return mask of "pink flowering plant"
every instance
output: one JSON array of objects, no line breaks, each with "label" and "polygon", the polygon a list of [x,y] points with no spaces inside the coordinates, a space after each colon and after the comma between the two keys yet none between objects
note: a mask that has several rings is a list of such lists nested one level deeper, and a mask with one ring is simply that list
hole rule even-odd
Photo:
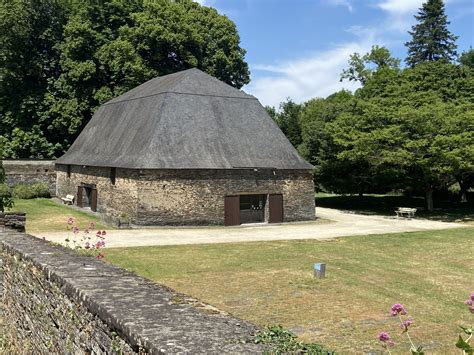
[{"label": "pink flowering plant", "polygon": [[[399,323],[401,334],[405,334],[410,343],[410,352],[414,355],[420,355],[424,354],[422,346],[416,346],[411,338],[409,330],[413,323],[413,319],[409,317],[406,309],[400,302],[392,305],[390,313],[392,317],[396,317]],[[474,327],[469,328],[461,326],[460,327],[462,331],[455,346],[461,350],[463,355],[473,355],[473,348],[470,344],[470,341],[474,333]],[[384,350],[390,354],[391,354],[391,348],[396,346],[389,333],[383,331],[378,334],[378,338]],[[473,305],[474,299],[474,292],[472,292],[469,299],[464,302],[468,307],[469,311],[474,314],[474,309]]]},{"label": "pink flowering plant", "polygon": [[[413,342],[409,332],[409,328],[413,323],[413,318],[409,317],[405,308],[402,304],[398,303],[392,305],[390,313],[392,317],[396,317],[399,322],[399,325],[401,329],[401,334],[406,334],[407,337],[410,343],[410,350],[412,354],[416,355],[420,355],[424,354],[421,346],[416,346]],[[391,354],[390,348],[394,347],[395,343],[387,332],[381,332],[378,336],[379,341],[381,342],[381,346],[390,354]]]},{"label": "pink flowering plant", "polygon": [[[474,332],[474,327],[472,326],[468,328],[466,327],[460,326],[461,330],[461,334],[459,336],[457,342],[455,346],[462,350],[463,354],[473,355],[474,349],[470,342],[473,336]],[[471,292],[470,297],[464,302],[468,307],[469,312],[474,315],[474,308],[473,304],[474,300],[474,292]]]},{"label": "pink flowering plant", "polygon": [[75,219],[72,217],[67,217],[67,229],[71,231],[73,235],[65,239],[67,245],[76,250],[84,252],[89,255],[94,255],[97,259],[101,259],[105,256],[102,250],[105,246],[106,230],[96,230],[95,222],[90,222],[87,228],[81,230],[81,229],[76,223]]}]

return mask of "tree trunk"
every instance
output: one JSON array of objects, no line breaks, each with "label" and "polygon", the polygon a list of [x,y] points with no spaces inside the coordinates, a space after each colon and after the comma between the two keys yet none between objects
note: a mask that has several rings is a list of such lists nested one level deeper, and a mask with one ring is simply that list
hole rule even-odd
[{"label": "tree trunk", "polygon": [[425,198],[426,202],[426,206],[428,211],[433,211],[434,207],[433,200],[433,189],[429,188],[425,190],[426,196]]},{"label": "tree trunk", "polygon": [[467,192],[469,189],[471,184],[463,182],[459,182],[460,188],[460,202],[462,203],[466,203],[468,202],[467,197]]}]

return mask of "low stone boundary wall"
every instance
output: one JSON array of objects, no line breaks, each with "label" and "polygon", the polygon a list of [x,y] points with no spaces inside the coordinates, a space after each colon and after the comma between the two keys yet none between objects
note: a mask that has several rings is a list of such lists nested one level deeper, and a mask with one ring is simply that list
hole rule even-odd
[{"label": "low stone boundary wall", "polygon": [[0,256],[3,261],[3,282],[4,324],[15,343],[30,353],[106,354],[115,353],[129,354],[134,353],[261,353],[265,349],[253,342],[253,334],[258,330],[255,326],[179,293],[162,285],[154,283],[122,269],[91,257],[78,255],[73,251],[10,229],[0,227]]},{"label": "low stone boundary wall", "polygon": [[7,185],[12,186],[20,184],[26,184],[28,185],[36,183],[44,183],[48,185],[49,191],[52,197],[56,195],[56,174],[54,160],[2,160]]},{"label": "low stone boundary wall", "polygon": [[0,212],[0,230],[2,227],[16,230],[20,232],[24,232],[25,231],[25,227],[26,219],[25,213],[19,212]]}]

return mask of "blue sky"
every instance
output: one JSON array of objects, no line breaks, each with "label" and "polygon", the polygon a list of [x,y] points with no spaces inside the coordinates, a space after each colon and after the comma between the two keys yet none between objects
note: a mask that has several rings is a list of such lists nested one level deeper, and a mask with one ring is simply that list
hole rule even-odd
[{"label": "blue sky", "polygon": [[[346,65],[349,55],[354,52],[366,53],[374,44],[383,45],[390,49],[393,55],[401,59],[405,59],[406,51],[404,44],[410,37],[407,32],[415,22],[413,16],[423,1],[411,0],[368,0],[364,1],[352,0],[196,0],[202,4],[214,7],[221,13],[226,15],[235,22],[241,37],[241,46],[247,50],[246,59],[250,66],[252,82],[242,89],[256,96],[265,105],[277,106],[287,96],[300,103],[314,97],[324,97],[342,88],[355,90],[356,84],[338,81],[340,73]],[[460,53],[474,45],[474,0],[447,0],[446,5],[446,12],[451,23],[449,27],[452,32],[460,37],[457,42]]]}]

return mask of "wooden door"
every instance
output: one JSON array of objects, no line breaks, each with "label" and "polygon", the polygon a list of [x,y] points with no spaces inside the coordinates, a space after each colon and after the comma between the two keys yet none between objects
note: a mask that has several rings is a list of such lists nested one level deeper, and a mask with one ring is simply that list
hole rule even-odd
[{"label": "wooden door", "polygon": [[77,193],[76,201],[76,205],[79,207],[83,207],[83,188],[82,186],[78,186]]},{"label": "wooden door", "polygon": [[97,212],[97,190],[96,188],[92,188],[91,190],[90,203],[91,211]]},{"label": "wooden door", "polygon": [[240,225],[240,200],[239,196],[225,196],[224,213],[224,222],[225,226],[229,226]]},{"label": "wooden door", "polygon": [[279,223],[283,222],[283,198],[282,194],[270,194],[269,197],[269,223]]}]

